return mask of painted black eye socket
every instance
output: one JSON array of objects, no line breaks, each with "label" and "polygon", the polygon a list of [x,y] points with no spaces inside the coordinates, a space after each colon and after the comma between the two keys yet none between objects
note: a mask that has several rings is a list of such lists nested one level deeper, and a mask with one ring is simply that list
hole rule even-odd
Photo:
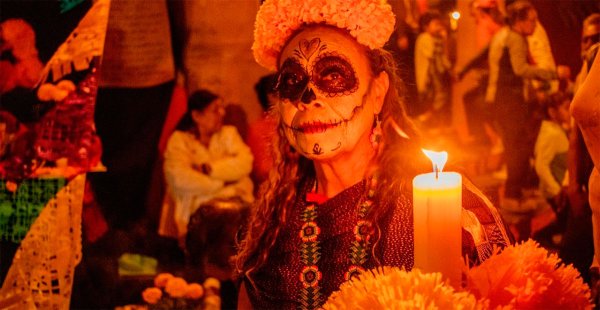
[{"label": "painted black eye socket", "polygon": [[355,71],[349,62],[345,59],[336,55],[325,55],[316,61],[313,70],[312,76],[315,86],[330,97],[343,95],[347,95],[357,90],[358,86],[358,80]]},{"label": "painted black eye socket", "polygon": [[309,77],[303,67],[299,64],[297,60],[290,58],[285,61],[281,67],[275,89],[281,99],[287,99],[291,101],[297,101],[301,97],[307,86],[309,81]]}]

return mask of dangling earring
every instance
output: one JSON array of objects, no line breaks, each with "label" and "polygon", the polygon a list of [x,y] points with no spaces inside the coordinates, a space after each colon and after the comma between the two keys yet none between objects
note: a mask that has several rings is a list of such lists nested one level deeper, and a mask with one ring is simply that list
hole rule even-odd
[{"label": "dangling earring", "polygon": [[375,125],[372,130],[370,137],[370,141],[374,149],[378,149],[379,143],[381,142],[382,136],[381,121],[379,118],[379,114],[375,114]]}]

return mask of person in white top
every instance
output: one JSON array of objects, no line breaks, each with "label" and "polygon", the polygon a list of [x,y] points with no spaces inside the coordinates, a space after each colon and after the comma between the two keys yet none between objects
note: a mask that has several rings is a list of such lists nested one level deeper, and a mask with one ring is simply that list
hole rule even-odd
[{"label": "person in white top", "polygon": [[[536,66],[545,69],[556,71],[557,67],[552,51],[548,36],[546,31],[542,24],[537,20],[533,33],[527,37],[529,61]],[[537,95],[538,96],[546,97],[549,94],[557,93],[559,86],[559,81],[557,80],[546,81],[533,79],[526,81],[532,85],[529,85],[529,90],[535,92],[531,94],[528,94],[528,98],[532,98]],[[537,92],[541,92],[543,95],[538,95]]]},{"label": "person in white top", "polygon": [[535,157],[535,169],[540,181],[540,189],[546,198],[558,200],[557,196],[561,193],[562,186],[565,182],[567,169],[567,153],[569,145],[566,128],[568,126],[570,117],[569,110],[570,98],[560,92],[550,96],[547,100],[543,102],[543,106],[546,116],[542,122],[536,142],[534,151]]},{"label": "person in white top", "polygon": [[177,238],[181,241],[186,233],[190,216],[204,203],[215,198],[239,198],[246,202],[253,202],[253,184],[249,176],[252,169],[253,157],[249,147],[243,141],[235,127],[222,125],[223,117],[225,112],[222,98],[206,90],[200,90],[193,93],[188,100],[188,110],[169,139],[164,155],[164,170],[166,186],[166,194],[162,209],[159,230],[159,234]]},{"label": "person in white top", "polygon": [[450,92],[451,88],[450,77],[451,63],[447,56],[446,49],[446,43],[447,31],[444,26],[442,21],[442,17],[437,11],[430,11],[421,16],[420,20],[421,32],[417,38],[415,45],[415,73],[417,90],[421,107],[419,109],[423,111],[422,119],[427,119],[432,117],[437,120],[441,120],[442,125],[449,125],[451,117],[450,100]]}]

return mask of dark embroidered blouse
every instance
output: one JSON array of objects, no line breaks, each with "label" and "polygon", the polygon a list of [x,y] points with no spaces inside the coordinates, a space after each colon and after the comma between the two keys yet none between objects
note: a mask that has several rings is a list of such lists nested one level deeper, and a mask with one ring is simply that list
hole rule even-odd
[{"label": "dark embroidered blouse", "polygon": [[[287,220],[265,265],[251,275],[252,280],[244,279],[245,287],[254,309],[298,309],[297,299],[301,286],[299,278],[303,265],[300,260],[298,246],[302,243],[299,234],[301,226],[300,216],[305,204],[304,198],[309,188],[305,187],[300,192],[294,207],[290,211]],[[348,257],[351,242],[354,238],[353,230],[358,219],[357,208],[365,189],[364,180],[343,191],[334,197],[319,205],[317,223],[321,230],[319,237],[321,249],[321,257],[318,263],[318,269],[322,272],[321,289],[321,305],[344,281],[344,274],[351,265]],[[395,206],[378,222],[380,237],[363,268],[370,269],[381,265],[402,267],[413,269],[413,226],[412,197],[407,195],[399,195],[391,201],[396,201]],[[472,192],[463,188],[463,256],[468,255],[471,264],[477,264],[489,257],[493,245],[504,247],[510,242],[506,232],[496,211],[483,200]]]}]

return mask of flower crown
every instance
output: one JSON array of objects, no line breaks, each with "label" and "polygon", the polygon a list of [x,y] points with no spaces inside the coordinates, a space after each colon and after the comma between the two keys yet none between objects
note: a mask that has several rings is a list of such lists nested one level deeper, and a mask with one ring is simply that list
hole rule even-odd
[{"label": "flower crown", "polygon": [[347,30],[359,43],[372,49],[381,48],[386,43],[394,29],[395,18],[390,5],[384,0],[266,0],[260,8],[257,14],[255,23],[253,51],[255,59],[261,66],[271,70],[277,70],[277,61],[282,48],[292,34],[303,25],[314,24],[325,24]]}]

